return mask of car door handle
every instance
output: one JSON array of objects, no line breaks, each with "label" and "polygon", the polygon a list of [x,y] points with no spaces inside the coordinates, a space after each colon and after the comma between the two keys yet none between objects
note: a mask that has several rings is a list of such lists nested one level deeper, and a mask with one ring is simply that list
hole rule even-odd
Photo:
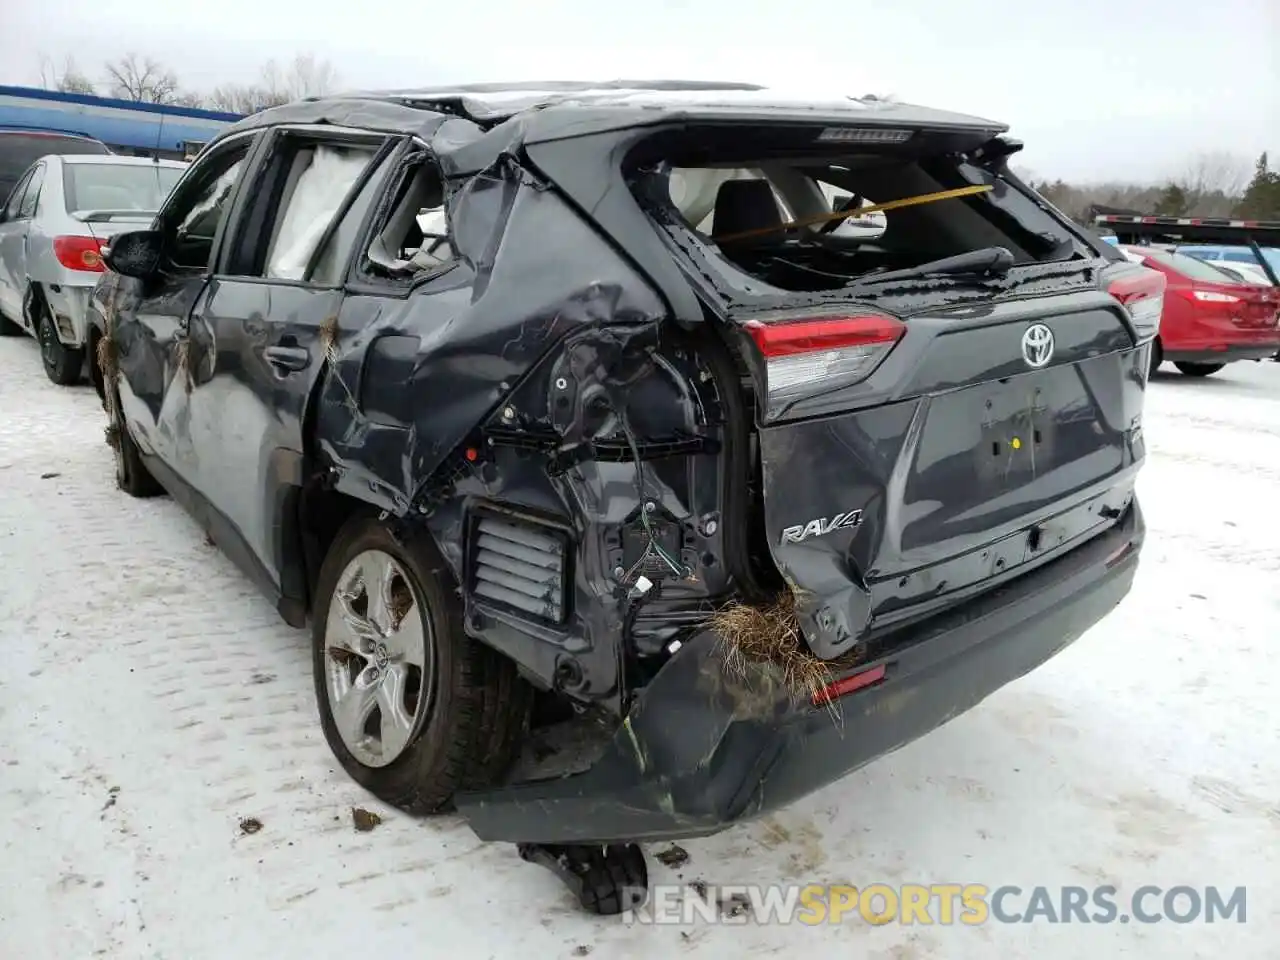
[{"label": "car door handle", "polygon": [[304,370],[310,363],[310,352],[303,347],[279,346],[265,348],[264,355],[268,362],[278,369],[284,372],[290,372]]}]

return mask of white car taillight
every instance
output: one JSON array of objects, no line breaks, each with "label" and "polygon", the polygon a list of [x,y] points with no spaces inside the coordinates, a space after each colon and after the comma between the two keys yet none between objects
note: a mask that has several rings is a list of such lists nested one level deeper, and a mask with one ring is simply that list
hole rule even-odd
[{"label": "white car taillight", "polygon": [[1108,292],[1118,300],[1126,309],[1134,326],[1139,342],[1149,340],[1158,334],[1167,281],[1163,273],[1144,267],[1140,270],[1130,272],[1112,282],[1108,287]]},{"label": "white car taillight", "polygon": [[1213,291],[1197,290],[1193,290],[1192,295],[1195,300],[1203,302],[1218,303],[1235,303],[1240,301],[1240,298],[1236,296]]},{"label": "white car taillight", "polygon": [[816,394],[860,382],[870,375],[906,332],[905,323],[887,315],[866,313],[811,316],[782,316],[775,319],[750,321],[745,326],[765,362],[767,385],[767,407],[771,415],[799,397]]}]

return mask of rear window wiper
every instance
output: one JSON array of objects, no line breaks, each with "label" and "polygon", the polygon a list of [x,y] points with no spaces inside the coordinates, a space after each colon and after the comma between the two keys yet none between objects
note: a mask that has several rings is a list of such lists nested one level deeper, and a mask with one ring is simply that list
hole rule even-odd
[{"label": "rear window wiper", "polygon": [[1015,262],[1013,254],[1007,248],[995,246],[921,264],[915,267],[865,275],[849,285],[856,286],[925,278],[935,276],[966,276],[997,277],[1006,275]]}]

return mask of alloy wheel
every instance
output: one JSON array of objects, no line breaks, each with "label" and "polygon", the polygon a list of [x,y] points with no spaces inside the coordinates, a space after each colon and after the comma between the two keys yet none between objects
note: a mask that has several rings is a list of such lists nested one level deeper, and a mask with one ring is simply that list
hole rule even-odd
[{"label": "alloy wheel", "polygon": [[420,732],[429,711],[433,676],[434,638],[425,603],[398,561],[385,551],[375,549],[362,552],[349,562],[340,576],[330,602],[325,631],[325,672],[328,710],[346,748],[363,766],[384,767],[399,757]]}]

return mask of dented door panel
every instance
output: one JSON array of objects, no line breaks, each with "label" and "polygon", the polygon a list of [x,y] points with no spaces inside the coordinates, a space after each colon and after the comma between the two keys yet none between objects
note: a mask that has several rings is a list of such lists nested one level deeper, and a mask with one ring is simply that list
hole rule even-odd
[{"label": "dented door panel", "polygon": [[[506,191],[464,186],[450,206],[453,222],[470,225],[456,230],[456,243],[464,262],[405,297],[353,295],[344,306],[335,335],[336,359],[324,384],[317,423],[319,444],[332,458],[340,474],[353,476],[402,513],[450,453],[504,398],[539,359],[574,329],[597,324],[655,322],[662,317],[661,303],[644,281],[617,255],[599,243],[590,228],[555,194],[528,184]],[[396,424],[366,411],[362,393],[397,383],[412,422]],[[381,350],[378,341],[385,336],[416,337],[419,345],[411,360],[399,349]],[[548,244],[566,250],[564,258],[547,258]],[[509,210],[494,205],[509,198]]]},{"label": "dented door panel", "polygon": [[190,313],[204,291],[206,281],[204,277],[178,276],[148,284],[136,279],[122,277],[115,295],[113,333],[116,344],[121,407],[130,431],[143,453],[173,461],[185,428],[185,390],[189,361],[186,338]]},{"label": "dented door panel", "polygon": [[323,366],[322,332],[329,318],[337,317],[342,291],[250,279],[215,277],[189,325],[192,384],[187,396],[185,450],[179,468],[242,541],[254,573],[279,590],[283,563],[282,512],[290,490],[300,487],[304,449],[302,426],[306,405]]}]

